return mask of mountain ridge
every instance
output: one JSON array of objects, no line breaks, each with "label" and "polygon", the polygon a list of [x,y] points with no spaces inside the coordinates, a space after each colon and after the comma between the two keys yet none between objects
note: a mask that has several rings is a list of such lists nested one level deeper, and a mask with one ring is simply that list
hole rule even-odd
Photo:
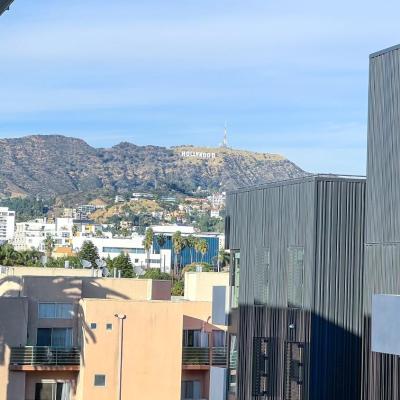
[{"label": "mountain ridge", "polygon": [[217,148],[201,146],[187,145],[168,147],[152,145],[141,146],[128,142],[122,142],[108,148],[96,148],[79,138],[56,135],[31,135],[19,138],[0,139],[0,197],[36,196],[49,197],[78,194],[121,194],[136,190],[148,190],[188,194],[200,188],[211,191],[235,189],[239,187],[263,183],[273,180],[293,178],[308,174],[282,155],[221,147]]}]

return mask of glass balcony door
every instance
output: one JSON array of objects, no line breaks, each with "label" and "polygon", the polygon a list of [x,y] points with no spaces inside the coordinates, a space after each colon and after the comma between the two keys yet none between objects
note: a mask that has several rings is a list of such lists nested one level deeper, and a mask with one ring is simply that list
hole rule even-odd
[{"label": "glass balcony door", "polygon": [[43,382],[41,383],[36,383],[35,390],[35,400],[70,400],[71,385],[70,382]]},{"label": "glass balcony door", "polygon": [[72,328],[38,328],[37,333],[37,341],[36,346],[66,347],[72,347]]}]

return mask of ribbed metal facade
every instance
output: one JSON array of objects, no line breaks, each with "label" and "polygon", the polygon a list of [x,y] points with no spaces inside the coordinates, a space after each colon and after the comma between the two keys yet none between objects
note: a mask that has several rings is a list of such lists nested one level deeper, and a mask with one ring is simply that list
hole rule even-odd
[{"label": "ribbed metal facade", "polygon": [[[229,247],[240,251],[240,288],[239,295],[237,396],[238,400],[257,399],[292,400],[360,400],[363,265],[365,181],[361,179],[339,178],[327,176],[318,176],[271,184],[249,190],[240,190],[227,195],[227,214],[229,221]],[[258,338],[262,338],[263,348],[267,355],[260,358],[257,348],[260,342]],[[263,380],[263,392],[260,392],[259,378]],[[258,370],[260,364],[265,369],[261,375]]]},{"label": "ribbed metal facade", "polygon": [[373,293],[400,294],[400,146],[400,50],[398,46],[370,55],[369,111],[367,173],[366,239],[365,252],[364,299],[364,317],[365,325],[363,343],[364,352],[363,361],[362,400],[400,400],[400,366],[399,357],[380,354],[371,352],[371,315],[372,297]]},{"label": "ribbed metal facade", "polygon": [[9,7],[13,1],[14,0],[0,0],[0,15],[2,15]]}]

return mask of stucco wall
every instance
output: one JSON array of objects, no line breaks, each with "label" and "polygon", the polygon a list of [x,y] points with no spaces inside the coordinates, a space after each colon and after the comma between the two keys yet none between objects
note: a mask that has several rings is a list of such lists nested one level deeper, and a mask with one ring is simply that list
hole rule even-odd
[{"label": "stucco wall", "polygon": [[[84,356],[79,386],[78,390],[83,399],[108,400],[116,396],[118,363],[119,324],[115,314],[122,313],[126,315],[124,322],[124,333],[122,385],[122,398],[132,399],[151,400],[161,398],[165,400],[180,400],[181,381],[182,335],[184,327],[184,321],[191,326],[201,327],[211,314],[211,304],[207,302],[172,302],[168,301],[144,302],[109,300],[88,300],[82,300],[82,305],[85,321],[97,322],[97,330],[84,329]],[[106,387],[94,387],[94,374],[106,374]],[[113,323],[112,330],[106,330],[106,323]]]}]

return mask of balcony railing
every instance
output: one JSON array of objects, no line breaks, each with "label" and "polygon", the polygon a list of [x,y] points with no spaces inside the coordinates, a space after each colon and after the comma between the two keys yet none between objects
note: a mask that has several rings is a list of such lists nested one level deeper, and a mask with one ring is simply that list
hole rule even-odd
[{"label": "balcony railing", "polygon": [[183,349],[182,362],[184,366],[192,365],[197,366],[208,366],[212,365],[217,366],[225,366],[227,363],[227,355],[225,347],[215,347],[211,348],[207,347],[184,347]]},{"label": "balcony railing", "polygon": [[23,347],[15,347],[11,349],[10,366],[59,366],[80,365],[80,349],[76,347],[70,348],[49,347],[35,346],[27,346]]},{"label": "balcony railing", "polygon": [[212,365],[217,366],[226,366],[227,364],[227,348],[225,347],[214,347],[211,349],[212,359]]}]

